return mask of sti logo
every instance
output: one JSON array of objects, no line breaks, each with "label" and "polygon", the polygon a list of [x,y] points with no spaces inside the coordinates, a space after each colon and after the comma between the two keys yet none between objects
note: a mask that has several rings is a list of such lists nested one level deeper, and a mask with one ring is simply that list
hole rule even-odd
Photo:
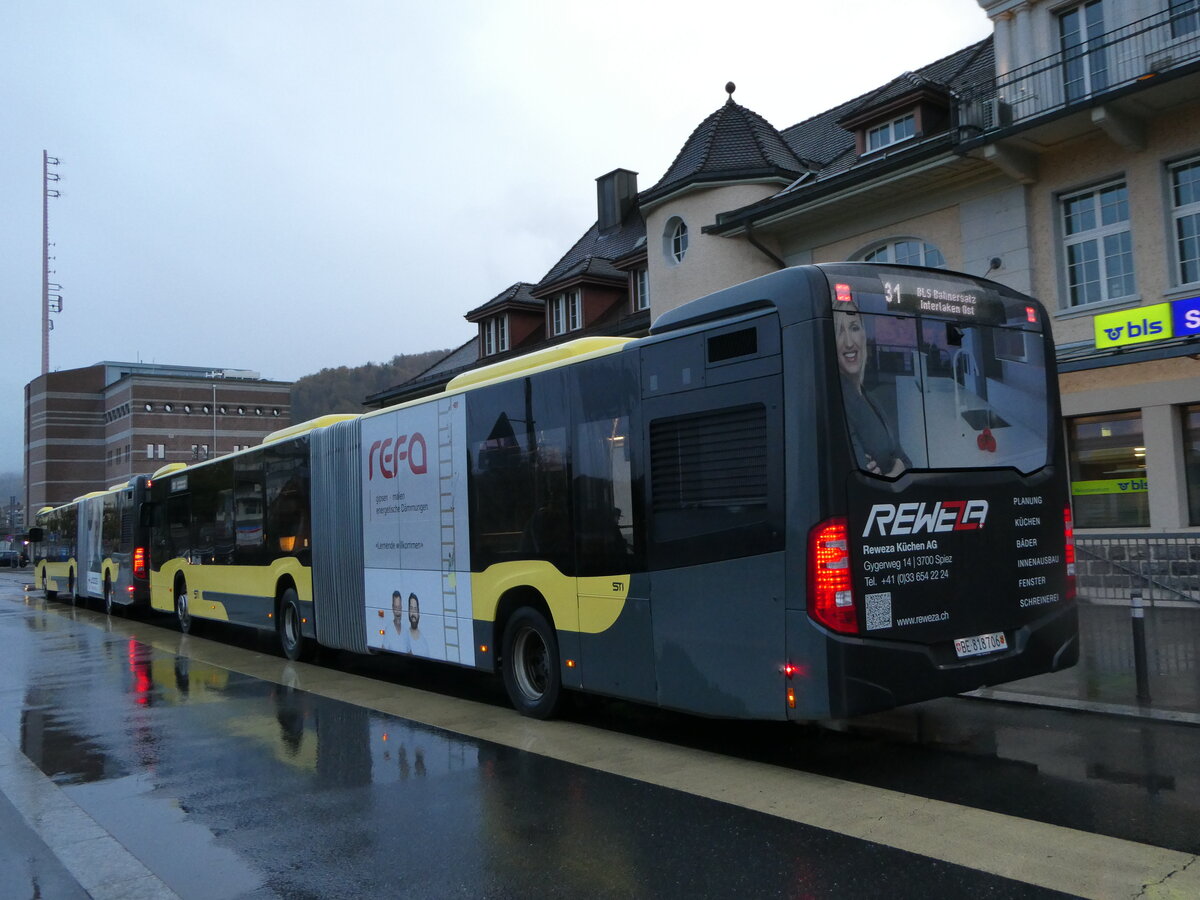
[{"label": "sti logo", "polygon": [[1098,349],[1116,347],[1159,340],[1174,336],[1173,321],[1171,304],[1164,303],[1108,314],[1098,315],[1094,317],[1095,344]]}]

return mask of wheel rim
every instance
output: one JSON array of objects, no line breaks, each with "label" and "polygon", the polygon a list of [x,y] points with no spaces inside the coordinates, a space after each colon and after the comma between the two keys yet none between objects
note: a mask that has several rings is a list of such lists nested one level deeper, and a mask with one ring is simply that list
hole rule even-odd
[{"label": "wheel rim", "polygon": [[534,629],[526,627],[521,630],[514,643],[514,673],[517,684],[523,694],[533,701],[541,700],[549,683],[549,650],[541,637]]},{"label": "wheel rim", "polygon": [[177,596],[176,605],[176,610],[181,630],[186,633],[190,627],[190,614],[188,610],[188,599],[186,593],[181,593]]},{"label": "wheel rim", "polygon": [[289,604],[284,607],[283,616],[283,636],[285,644],[289,649],[294,648],[299,640],[299,626],[298,615],[295,607]]}]

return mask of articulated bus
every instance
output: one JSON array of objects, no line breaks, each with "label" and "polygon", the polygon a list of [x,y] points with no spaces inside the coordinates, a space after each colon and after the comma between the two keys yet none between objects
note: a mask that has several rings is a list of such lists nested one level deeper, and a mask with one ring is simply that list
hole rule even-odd
[{"label": "articulated bus", "polygon": [[185,633],[201,618],[273,630],[290,659],[317,646],[412,655],[501,674],[513,706],[527,716],[550,717],[567,691],[587,691],[715,717],[808,720],[855,715],[1072,666],[1078,657],[1073,548],[1052,341],[1046,314],[1039,302],[979,278],[914,267],[842,263],[789,268],[689,303],[660,316],[645,339],[585,338],[459,375],[438,395],[366,414],[328,417],[275,433],[260,446],[155,477],[152,488],[151,605],[174,613]]},{"label": "articulated bus", "polygon": [[104,490],[89,493],[61,506],[43,508],[36,514],[36,526],[29,532],[33,551],[35,587],[43,589],[51,599],[64,591],[72,601],[94,599],[103,601],[106,611],[112,613],[116,607],[149,606],[148,551],[149,543],[148,510],[142,511],[148,495],[149,479],[140,475]]}]

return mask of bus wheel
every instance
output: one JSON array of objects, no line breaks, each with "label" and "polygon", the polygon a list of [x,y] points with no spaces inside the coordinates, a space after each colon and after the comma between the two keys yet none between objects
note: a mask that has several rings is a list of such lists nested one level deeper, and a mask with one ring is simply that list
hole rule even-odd
[{"label": "bus wheel", "polygon": [[556,634],[543,615],[535,609],[523,607],[514,614],[505,629],[503,649],[503,675],[506,691],[514,707],[523,715],[540,719],[548,719],[555,715],[562,701],[562,685]]},{"label": "bus wheel", "polygon": [[69,570],[68,579],[68,594],[72,605],[76,605],[78,600],[75,590],[75,579],[73,570]]},{"label": "bus wheel", "polygon": [[111,616],[114,611],[113,593],[110,578],[106,575],[104,585],[104,601],[105,611],[107,615]]},{"label": "bus wheel", "polygon": [[185,583],[181,582],[176,588],[175,610],[179,627],[182,634],[188,635],[192,629],[192,621],[189,610],[187,589]]},{"label": "bus wheel", "polygon": [[294,589],[288,588],[282,595],[277,621],[277,631],[282,652],[287,659],[295,661],[304,658],[307,653],[307,642],[302,633],[302,619],[299,608],[298,597]]}]

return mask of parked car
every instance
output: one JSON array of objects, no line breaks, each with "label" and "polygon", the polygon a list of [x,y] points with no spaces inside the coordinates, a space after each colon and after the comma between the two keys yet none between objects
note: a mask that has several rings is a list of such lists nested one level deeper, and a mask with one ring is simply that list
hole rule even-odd
[{"label": "parked car", "polygon": [[15,568],[27,565],[27,558],[19,550],[9,550],[0,550],[0,567],[10,567]]}]

